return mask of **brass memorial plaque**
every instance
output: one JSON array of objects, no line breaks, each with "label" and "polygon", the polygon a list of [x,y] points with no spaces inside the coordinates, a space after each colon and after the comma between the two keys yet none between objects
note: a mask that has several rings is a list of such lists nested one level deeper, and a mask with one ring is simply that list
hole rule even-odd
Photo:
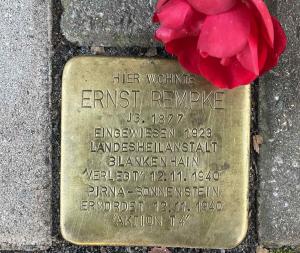
[{"label": "brass memorial plaque", "polygon": [[108,57],[78,57],[68,62],[64,70],[62,94],[61,219],[62,233],[65,239],[76,244],[87,245],[121,245],[191,247],[208,248],[232,248],[241,242],[247,232],[249,145],[250,123],[250,87],[246,86],[231,90],[219,90],[200,77],[190,75],[183,71],[176,61],[163,59],[112,58]]}]

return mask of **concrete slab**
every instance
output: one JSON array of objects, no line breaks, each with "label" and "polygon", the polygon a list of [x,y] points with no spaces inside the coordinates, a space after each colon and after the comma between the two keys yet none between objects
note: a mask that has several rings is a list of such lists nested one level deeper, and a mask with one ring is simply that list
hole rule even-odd
[{"label": "concrete slab", "polygon": [[153,45],[153,39],[154,27],[152,23],[152,19],[153,11],[156,0],[120,0],[116,1],[108,0],[62,0],[64,8],[64,12],[61,23],[63,33],[68,40],[72,42],[75,42],[82,46],[102,46],[113,47],[117,46],[122,47],[127,47],[138,46],[147,47]]},{"label": "concrete slab", "polygon": [[260,79],[260,88],[259,92],[260,96],[260,112],[259,116],[260,128],[260,132],[264,139],[264,143],[261,148],[259,163],[260,176],[259,195],[259,235],[260,243],[266,246],[275,247],[285,245],[300,245],[300,102],[300,34],[300,4],[299,0],[292,0],[286,1],[274,0],[269,2],[274,15],[278,16],[288,36],[288,48],[278,67]]},{"label": "concrete slab", "polygon": [[50,62],[49,52],[50,48],[50,39],[49,35],[50,27],[50,1],[30,0],[0,0],[0,7],[0,90],[0,178],[0,248],[10,250],[28,250],[48,248],[51,244],[51,168],[50,164],[51,128],[49,101],[51,87],[49,74]]}]

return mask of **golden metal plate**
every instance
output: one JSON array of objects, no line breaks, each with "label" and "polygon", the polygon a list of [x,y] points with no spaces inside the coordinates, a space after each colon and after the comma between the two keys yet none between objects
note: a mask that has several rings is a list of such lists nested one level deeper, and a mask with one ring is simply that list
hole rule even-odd
[{"label": "golden metal plate", "polygon": [[61,230],[65,239],[76,244],[85,245],[119,245],[188,247],[211,248],[231,248],[239,244],[247,232],[249,146],[250,120],[250,86],[241,87],[230,91],[217,89],[203,79],[187,74],[181,69],[176,61],[163,59],[112,58],[104,57],[78,57],[68,62],[64,70],[62,94],[61,219]]}]

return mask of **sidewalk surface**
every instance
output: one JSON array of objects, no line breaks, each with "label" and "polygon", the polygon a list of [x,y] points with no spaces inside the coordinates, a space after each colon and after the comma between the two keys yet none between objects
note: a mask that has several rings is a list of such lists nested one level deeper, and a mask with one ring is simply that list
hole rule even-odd
[{"label": "sidewalk surface", "polygon": [[290,0],[288,1],[273,1],[270,5],[273,14],[279,18],[288,37],[288,44],[287,49],[278,67],[268,73],[260,79],[259,98],[259,130],[264,140],[259,157],[259,172],[260,180],[258,196],[259,218],[259,231],[260,243],[266,246],[300,245],[300,36],[300,0]]},{"label": "sidewalk surface", "polygon": [[48,248],[51,244],[51,168],[50,164],[51,146],[50,92],[51,88],[50,75],[50,40],[49,36],[50,14],[49,1],[31,0],[1,0],[0,5],[0,87],[1,91],[0,108],[0,173],[1,177],[0,198],[0,241],[1,249],[41,249]]}]

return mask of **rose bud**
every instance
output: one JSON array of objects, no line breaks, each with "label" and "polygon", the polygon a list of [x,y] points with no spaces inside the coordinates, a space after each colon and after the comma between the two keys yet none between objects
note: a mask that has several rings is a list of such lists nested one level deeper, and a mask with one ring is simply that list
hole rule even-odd
[{"label": "rose bud", "polygon": [[250,83],[258,77],[278,64],[279,56],[283,53],[287,42],[285,34],[280,24],[276,18],[271,16],[265,3],[261,0],[158,0],[157,6],[154,14],[153,21],[161,24],[155,34],[155,38],[164,43],[166,51],[171,54],[177,56],[179,62],[187,71],[202,76],[219,88],[232,88]]}]

